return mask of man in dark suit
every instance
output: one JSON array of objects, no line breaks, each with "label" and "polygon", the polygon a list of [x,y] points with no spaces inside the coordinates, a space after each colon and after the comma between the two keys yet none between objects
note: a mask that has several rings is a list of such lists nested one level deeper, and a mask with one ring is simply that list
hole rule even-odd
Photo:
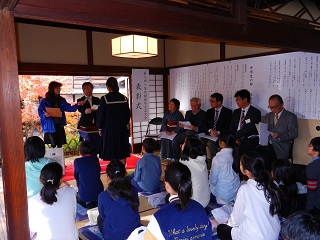
[{"label": "man in dark suit", "polygon": [[298,135],[298,127],[297,116],[291,112],[287,111],[284,107],[283,98],[279,95],[275,94],[275,95],[270,96],[268,104],[269,104],[268,108],[272,111],[267,113],[264,119],[264,123],[268,124],[268,131],[271,132],[269,136],[269,142],[268,146],[258,146],[256,150],[263,155],[266,166],[267,169],[271,169],[271,165],[273,160],[278,159],[288,159],[291,143]]},{"label": "man in dark suit", "polygon": [[[78,99],[77,98],[77,102],[81,101],[86,100],[83,106],[79,106],[78,110],[81,114],[80,120],[79,120],[78,124],[78,128],[82,127],[95,126],[96,124],[96,110],[98,110],[93,107],[94,105],[98,106],[100,101],[99,98],[92,96],[94,86],[89,82],[85,82],[82,84],[82,88],[84,95],[84,96]],[[80,136],[80,141],[82,140]]]},{"label": "man in dark suit", "polygon": [[[206,116],[204,121],[205,129],[205,133],[206,135],[210,135],[212,137],[217,137],[221,134],[219,133],[224,133],[229,131],[229,127],[232,116],[232,110],[229,109],[223,106],[223,95],[219,93],[215,93],[211,95],[210,100],[211,109],[207,110]],[[211,158],[213,158],[216,154],[217,153],[219,148],[218,141],[214,141],[204,138],[200,138],[200,139],[208,148],[210,152]]]},{"label": "man in dark suit", "polygon": [[243,89],[236,92],[234,96],[238,107],[240,107],[233,112],[232,119],[230,125],[230,129],[235,135],[237,139],[237,144],[239,145],[237,153],[235,158],[234,169],[236,172],[240,172],[240,159],[243,153],[247,151],[255,149],[259,143],[259,139],[258,132],[256,128],[255,124],[258,124],[261,120],[261,111],[251,105],[251,98],[250,93],[247,89]]},{"label": "man in dark suit", "polygon": [[201,109],[201,99],[196,97],[192,97],[190,101],[191,110],[187,111],[185,117],[185,121],[189,121],[191,124],[191,126],[186,126],[187,129],[184,129],[185,126],[183,124],[179,123],[179,127],[185,130],[179,131],[179,132],[172,142],[173,149],[174,159],[180,159],[181,151],[181,146],[184,142],[185,138],[188,136],[193,136],[204,131],[204,127],[203,123],[205,116],[206,112]]}]

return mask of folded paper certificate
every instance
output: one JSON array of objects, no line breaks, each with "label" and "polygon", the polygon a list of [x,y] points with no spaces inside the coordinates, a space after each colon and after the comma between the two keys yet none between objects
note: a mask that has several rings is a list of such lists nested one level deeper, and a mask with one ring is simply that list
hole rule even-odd
[{"label": "folded paper certificate", "polygon": [[182,124],[184,129],[190,129],[191,123],[188,121],[179,121],[180,124]]},{"label": "folded paper certificate", "polygon": [[94,105],[96,104],[92,105],[91,110],[96,111],[98,109],[99,105]]},{"label": "folded paper certificate", "polygon": [[175,133],[171,135],[169,135],[164,132],[160,132],[159,137],[162,138],[166,139],[173,140],[176,135],[178,134],[176,133]]},{"label": "folded paper certificate", "polygon": [[219,224],[224,223],[226,223],[230,217],[231,212],[232,214],[233,207],[230,205],[223,205],[222,207],[213,209],[211,212],[214,218]]},{"label": "folded paper certificate", "polygon": [[204,138],[208,139],[212,141],[217,141],[218,139],[218,137],[213,137],[209,135],[207,135],[204,133],[200,133],[196,135],[198,138]]},{"label": "folded paper certificate", "polygon": [[62,117],[62,112],[61,114],[60,108],[52,108],[46,107],[46,111],[50,116],[51,117]]}]

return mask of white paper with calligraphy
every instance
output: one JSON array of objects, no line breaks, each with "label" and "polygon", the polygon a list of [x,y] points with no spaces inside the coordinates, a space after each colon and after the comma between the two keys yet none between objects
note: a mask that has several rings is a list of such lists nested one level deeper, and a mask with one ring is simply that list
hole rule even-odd
[{"label": "white paper with calligraphy", "polygon": [[133,122],[142,122],[149,121],[149,70],[147,69],[132,69],[132,112]]},{"label": "white paper with calligraphy", "polygon": [[267,107],[269,97],[274,94],[279,94],[284,99],[284,107],[288,110],[295,113],[298,118],[313,119],[320,119],[320,109],[318,105],[320,101],[320,54],[300,52],[289,53],[273,55],[207,64],[193,66],[173,69],[170,70],[170,98],[174,97],[180,100],[180,110],[190,110],[189,102],[192,97],[199,97],[202,101],[202,109],[206,110],[210,108],[209,98],[212,93],[216,92],[220,92],[224,97],[223,105],[232,109],[236,109],[237,107],[234,97],[235,92],[241,89],[248,89],[252,94],[252,105],[260,109],[263,116],[269,111]]}]

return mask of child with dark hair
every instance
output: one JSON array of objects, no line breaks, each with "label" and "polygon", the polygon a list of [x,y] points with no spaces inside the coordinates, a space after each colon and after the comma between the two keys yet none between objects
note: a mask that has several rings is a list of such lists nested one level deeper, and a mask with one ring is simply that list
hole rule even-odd
[{"label": "child with dark hair", "polygon": [[315,137],[310,141],[307,152],[312,158],[311,163],[308,164],[306,169],[307,185],[307,199],[306,210],[315,210],[319,212],[320,212],[320,137]]},{"label": "child with dark hair", "polygon": [[216,198],[217,203],[221,204],[225,204],[234,200],[240,186],[240,180],[238,174],[235,173],[232,167],[234,160],[233,150],[236,145],[236,140],[235,136],[231,133],[223,133],[219,135],[219,139],[218,141],[220,149],[221,149],[212,160],[212,163],[209,180],[210,188],[211,192]]},{"label": "child with dark hair", "polygon": [[192,199],[200,203],[203,207],[207,206],[210,200],[210,193],[208,177],[208,172],[206,160],[206,153],[205,148],[202,142],[194,136],[185,137],[185,141],[181,148],[182,150],[180,162],[188,167],[191,172],[192,188],[193,190]]},{"label": "child with dark hair", "polygon": [[99,195],[98,204],[99,215],[98,218],[98,226],[103,235],[104,239],[109,240],[127,239],[131,232],[135,229],[140,226],[140,216],[138,211],[139,201],[137,191],[132,186],[129,179],[126,176],[125,166],[119,161],[113,160],[108,165],[106,170],[107,176],[107,180],[109,184],[106,190]]},{"label": "child with dark hair", "polygon": [[255,152],[247,152],[240,158],[240,169],[243,174],[248,177],[247,182],[241,185],[237,194],[233,210],[227,224],[220,224],[217,229],[218,237],[222,240],[249,240],[253,239],[258,240],[277,240],[280,232],[280,222],[277,214],[281,208],[281,191],[273,181],[269,172],[265,170],[262,156]]},{"label": "child with dark hair", "polygon": [[154,155],[153,153],[157,147],[157,143],[155,139],[151,138],[145,138],[142,143],[142,150],[143,156],[137,163],[133,177],[131,180],[132,185],[136,188],[138,192],[150,192],[154,193],[159,192],[160,188],[161,165],[160,158]]},{"label": "child with dark hair", "polygon": [[43,185],[40,193],[28,199],[29,229],[30,227],[31,238],[36,232],[36,239],[63,239],[78,240],[78,231],[75,224],[76,208],[76,193],[73,187],[61,187],[63,170],[61,164],[54,162],[46,164],[41,171],[40,180]]},{"label": "child with dark hair", "polygon": [[[151,218],[146,231],[144,239],[195,239],[194,237],[201,236],[201,239],[212,239],[212,231],[211,224],[203,207],[198,202],[191,199],[192,193],[191,173],[188,167],[179,162],[173,162],[168,165],[165,174],[165,185],[166,191],[170,194],[169,203],[156,212]],[[196,225],[199,229],[194,229]]]},{"label": "child with dark hair", "polygon": [[39,181],[40,172],[43,167],[47,164],[51,162],[55,162],[55,160],[49,159],[44,157],[45,153],[45,144],[43,140],[37,136],[34,136],[27,138],[24,144],[25,166],[26,179],[27,191],[27,198],[31,197],[37,194],[42,189],[42,185]]},{"label": "child with dark hair", "polygon": [[320,239],[320,215],[314,212],[301,211],[290,215],[285,221],[282,227],[281,231],[281,235],[284,240],[298,240],[302,239],[307,240],[316,240]]},{"label": "child with dark hair", "polygon": [[86,141],[82,141],[79,146],[79,152],[82,157],[74,159],[74,176],[77,184],[78,190],[78,195],[77,200],[79,204],[86,208],[93,208],[98,206],[98,197],[100,193],[104,190],[102,182],[100,178],[100,173],[101,169],[98,158],[95,153],[93,143]]},{"label": "child with dark hair", "polygon": [[280,160],[275,160],[272,164],[272,170],[271,174],[273,178],[277,183],[282,192],[282,195],[281,208],[279,212],[279,216],[284,217],[284,218],[288,216],[292,213],[296,211],[297,207],[297,198],[298,190],[297,185],[294,179],[293,172],[293,167],[291,163],[287,160],[283,159],[278,159]]}]

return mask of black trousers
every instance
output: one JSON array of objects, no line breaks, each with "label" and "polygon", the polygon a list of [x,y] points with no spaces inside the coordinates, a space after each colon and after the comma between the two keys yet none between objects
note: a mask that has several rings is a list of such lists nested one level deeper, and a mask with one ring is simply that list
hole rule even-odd
[{"label": "black trousers", "polygon": [[217,232],[219,239],[224,240],[232,240],[231,233],[231,229],[233,228],[225,224],[219,224],[217,228]]},{"label": "black trousers", "polygon": [[179,160],[181,156],[181,146],[184,142],[186,137],[191,136],[193,136],[197,134],[197,132],[190,130],[185,130],[185,131],[178,134],[176,136],[172,141],[173,153],[173,157],[175,160]]},{"label": "black trousers", "polygon": [[259,144],[259,139],[258,137],[254,137],[252,138],[245,138],[240,140],[240,145],[234,148],[234,152],[235,160],[233,166],[234,171],[239,174],[242,175],[240,169],[240,160],[242,156],[245,152],[254,150]]},{"label": "black trousers", "polygon": [[212,159],[216,154],[219,150],[219,147],[218,140],[216,141],[212,141],[208,139],[204,138],[200,138],[200,140],[204,145],[204,146],[208,147],[211,157],[211,161]]}]

